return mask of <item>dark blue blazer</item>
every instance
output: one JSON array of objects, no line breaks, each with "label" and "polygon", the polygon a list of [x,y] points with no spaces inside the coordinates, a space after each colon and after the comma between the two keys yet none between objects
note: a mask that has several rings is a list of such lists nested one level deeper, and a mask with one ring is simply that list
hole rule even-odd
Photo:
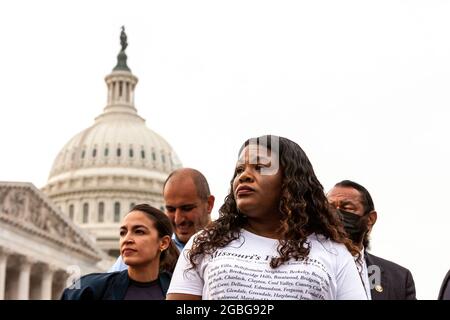
[{"label": "dark blue blazer", "polygon": [[407,269],[395,263],[378,257],[368,253],[365,253],[365,259],[368,267],[372,265],[375,265],[379,267],[381,272],[381,281],[380,286],[371,288],[371,292],[372,300],[416,300],[415,284],[411,272]]},{"label": "dark blue blazer", "polygon": [[[123,300],[128,288],[130,280],[128,276],[128,269],[120,272],[104,273],[94,273],[83,276],[70,287],[65,289],[60,300]],[[159,273],[159,283],[165,298],[171,279],[171,274],[166,272]]]},{"label": "dark blue blazer", "polygon": [[444,279],[441,286],[438,298],[438,300],[450,300],[450,270],[449,270]]}]

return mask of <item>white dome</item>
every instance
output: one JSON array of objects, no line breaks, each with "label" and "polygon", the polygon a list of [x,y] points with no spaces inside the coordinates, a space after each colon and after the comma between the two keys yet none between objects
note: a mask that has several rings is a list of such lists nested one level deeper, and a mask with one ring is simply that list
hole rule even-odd
[{"label": "white dome", "polygon": [[160,136],[146,126],[144,120],[132,115],[111,115],[102,119],[92,126],[75,135],[61,150],[55,160],[49,176],[49,183],[65,178],[65,173],[91,168],[109,168],[138,169],[168,173],[180,166],[180,161],[170,145]]},{"label": "white dome", "polygon": [[118,255],[119,235],[119,224],[123,216],[137,203],[148,203],[163,210],[163,201],[162,192],[163,184],[169,173],[182,166],[176,154],[164,139],[145,125],[145,120],[138,115],[134,103],[134,90],[138,80],[131,72],[126,64],[126,56],[122,51],[118,58],[118,65],[105,79],[108,89],[108,102],[102,114],[97,117],[93,125],[74,136],[61,150],[54,161],[47,184],[43,190],[55,204],[77,224],[90,232],[95,238],[98,246],[114,256]]}]

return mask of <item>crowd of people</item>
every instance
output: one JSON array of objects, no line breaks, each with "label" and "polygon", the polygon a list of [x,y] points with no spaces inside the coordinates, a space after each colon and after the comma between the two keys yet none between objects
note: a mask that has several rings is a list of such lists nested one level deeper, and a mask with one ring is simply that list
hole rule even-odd
[{"label": "crowd of people", "polygon": [[[269,135],[249,139],[241,146],[230,184],[230,190],[219,210],[219,218],[211,220],[215,199],[203,174],[197,170],[189,168],[177,169],[168,176],[162,189],[165,205],[165,213],[144,203],[137,205],[123,218],[120,227],[120,256],[108,272],[85,275],[63,292],[62,300],[196,300],[252,299],[327,300],[416,300],[414,280],[410,271],[402,266],[369,253],[370,247],[370,234],[377,220],[377,214],[371,195],[364,186],[349,180],[342,180],[326,193],[316,176],[308,157],[298,144],[286,138]],[[450,299],[450,270],[443,282],[438,299]]]}]

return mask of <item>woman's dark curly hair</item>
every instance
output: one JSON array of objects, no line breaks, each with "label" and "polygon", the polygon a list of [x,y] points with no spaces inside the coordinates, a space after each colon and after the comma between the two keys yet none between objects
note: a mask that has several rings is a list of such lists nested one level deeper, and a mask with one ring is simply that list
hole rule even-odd
[{"label": "woman's dark curly hair", "polygon": [[[313,233],[320,234],[335,242],[344,244],[352,255],[359,257],[359,249],[347,238],[340,219],[328,203],[321,184],[318,180],[309,159],[299,145],[286,138],[269,135],[247,140],[240,149],[239,155],[248,144],[256,144],[264,147],[272,153],[278,152],[280,167],[282,174],[281,199],[279,203],[280,221],[279,234],[281,235],[277,249],[279,256],[272,258],[270,264],[272,268],[276,268],[290,259],[304,260],[309,254],[310,248],[306,238]],[[225,246],[232,241],[239,238],[241,228],[246,225],[246,217],[238,210],[233,190],[233,182],[236,176],[236,171],[231,181],[231,189],[219,211],[219,218],[210,224],[194,238],[192,247],[188,255],[193,268],[197,265],[197,257],[205,254],[211,254],[217,249]]]}]

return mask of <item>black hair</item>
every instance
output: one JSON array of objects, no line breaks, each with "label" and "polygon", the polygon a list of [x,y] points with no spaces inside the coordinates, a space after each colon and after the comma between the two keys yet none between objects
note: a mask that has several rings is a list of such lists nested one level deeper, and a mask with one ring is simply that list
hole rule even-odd
[{"label": "black hair", "polygon": [[[309,254],[310,249],[307,242],[307,237],[313,233],[320,234],[336,242],[344,244],[351,253],[359,257],[358,248],[347,238],[341,222],[329,205],[322,186],[315,175],[313,168],[307,156],[298,144],[286,138],[268,135],[246,140],[240,149],[239,154],[246,146],[255,144],[264,147],[273,154],[279,155],[279,164],[282,175],[281,195],[278,207],[280,215],[280,225],[278,230],[280,234],[279,244],[277,249],[279,256],[272,258],[270,264],[272,268],[276,268],[290,259],[305,259]],[[219,218],[211,223],[199,234],[194,238],[192,247],[189,253],[189,259],[193,268],[198,262],[196,257],[206,254],[211,254],[217,249],[225,246],[232,241],[239,238],[241,228],[246,225],[246,217],[238,210],[233,191],[233,182],[237,174],[236,169],[230,183],[230,191],[219,211]]]}]

